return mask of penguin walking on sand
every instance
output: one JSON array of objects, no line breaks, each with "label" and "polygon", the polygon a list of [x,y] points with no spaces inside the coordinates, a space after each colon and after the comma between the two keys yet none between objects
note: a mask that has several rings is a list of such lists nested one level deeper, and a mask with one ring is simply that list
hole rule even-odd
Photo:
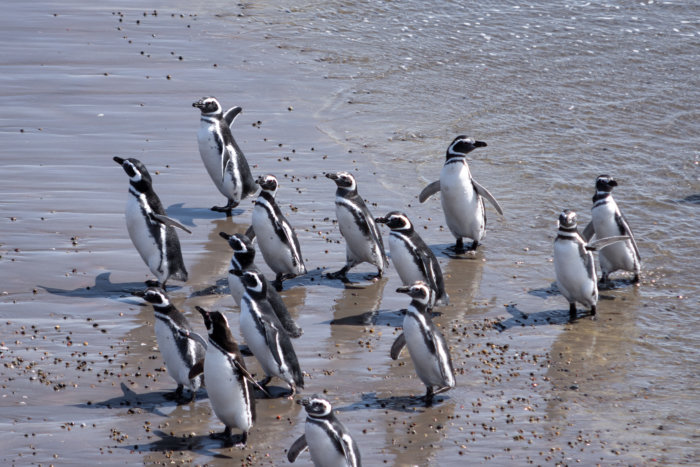
[{"label": "penguin walking on sand", "polygon": [[157,282],[147,281],[147,285],[155,285],[164,288],[167,281],[170,277],[182,281],[187,281],[188,275],[183,259],[178,236],[173,227],[177,227],[191,234],[190,230],[177,221],[168,217],[159,198],[153,189],[151,177],[146,167],[139,160],[132,158],[124,159],[117,156],[112,159],[123,168],[130,180],[126,209],[126,223],[129,236],[140,255],[151,271],[157,278]]},{"label": "penguin walking on sand", "polygon": [[168,374],[177,382],[177,388],[173,396],[178,399],[182,398],[184,387],[188,387],[191,392],[190,402],[195,400],[197,390],[203,385],[202,376],[189,377],[190,372],[204,357],[207,345],[205,340],[195,332],[185,315],[172,304],[163,290],[159,288],[149,287],[145,291],[133,292],[134,295],[142,298],[153,306],[155,320],[154,327],[159,351],[164,361]]},{"label": "penguin walking on sand", "polygon": [[599,239],[590,243],[586,242],[577,229],[577,214],[573,211],[566,209],[560,213],[558,233],[554,243],[554,255],[553,259],[558,289],[570,304],[570,320],[576,319],[576,302],[580,303],[590,309],[590,314],[595,316],[598,297],[597,279],[594,260],[592,251],[614,243],[629,240],[629,236],[617,236]]},{"label": "penguin walking on sand", "polygon": [[349,172],[338,172],[336,173],[327,173],[326,177],[334,181],[337,185],[335,205],[336,209],[336,215],[341,234],[346,242],[346,265],[338,271],[326,275],[330,278],[336,278],[347,282],[347,272],[353,267],[363,262],[367,262],[377,267],[378,273],[370,279],[381,279],[384,270],[388,263],[381,234],[371,213],[358,193],[355,179]]},{"label": "penguin walking on sand", "polygon": [[612,189],[619,184],[613,177],[606,175],[600,175],[596,181],[596,192],[593,198],[592,219],[585,229],[582,235],[588,242],[595,234],[595,238],[601,238],[625,235],[629,236],[629,240],[604,247],[599,250],[599,261],[602,274],[600,282],[604,285],[608,283],[610,274],[618,270],[634,272],[632,283],[638,283],[641,264],[641,259],[638,248],[631,229],[626,219],[612,196]]},{"label": "penguin walking on sand", "polygon": [[430,306],[437,304],[446,304],[450,301],[445,289],[444,281],[440,266],[434,254],[414,229],[412,223],[405,214],[397,211],[391,211],[386,216],[375,218],[376,223],[386,224],[391,230],[389,240],[389,244],[392,261],[404,286],[409,286],[418,281],[426,282],[431,290]]},{"label": "penguin walking on sand", "polygon": [[434,395],[444,392],[455,387],[455,377],[449,348],[442,334],[432,321],[429,308],[431,291],[427,284],[419,281],[410,286],[400,287],[395,291],[408,294],[412,299],[403,322],[403,331],[397,338],[392,346],[390,355],[392,359],[396,360],[404,346],[407,346],[417,374],[427,389],[424,399],[427,406],[431,405]]},{"label": "penguin walking on sand", "polygon": [[294,441],[287,454],[288,461],[293,463],[302,451],[308,447],[313,462],[316,467],[361,467],[361,461],[360,452],[356,443],[343,423],[339,421],[333,412],[330,402],[316,395],[298,401],[306,408],[307,416],[305,424],[305,434]]},{"label": "penguin walking on sand", "polygon": [[296,389],[304,387],[303,375],[299,366],[298,360],[289,336],[280,323],[266,297],[266,283],[258,272],[249,270],[244,272],[240,271],[235,273],[241,276],[245,289],[241,305],[240,322],[240,330],[250,350],[260,364],[266,376],[259,384],[264,388],[274,376],[280,378],[290,386],[290,399],[296,394]]},{"label": "penguin walking on sand", "polygon": [[279,321],[292,338],[298,338],[303,334],[303,330],[295,322],[278,292],[268,284],[267,280],[259,271],[254,262],[255,254],[255,250],[252,243],[248,237],[243,234],[237,233],[230,235],[224,232],[220,232],[220,236],[226,240],[233,251],[228,276],[228,280],[229,288],[236,304],[240,307],[245,290],[241,277],[235,272],[253,271],[259,273],[259,277],[266,283],[266,287],[267,293],[266,297]]},{"label": "penguin walking on sand", "polygon": [[[502,208],[489,191],[478,183],[472,178],[467,160],[467,154],[476,148],[488,146],[485,142],[477,141],[464,135],[460,135],[453,140],[446,152],[446,160],[440,174],[440,179],[430,184],[422,190],[418,200],[422,203],[432,195],[440,191],[443,211],[447,225],[456,240],[454,249],[456,253],[463,253],[467,251],[475,251],[485,234],[486,220],[483,198],[487,199],[494,207],[499,214],[503,214]],[[466,251],[463,240],[464,236],[473,240],[470,246]]]},{"label": "penguin walking on sand", "polygon": [[229,200],[225,206],[215,206],[210,209],[219,212],[225,212],[227,216],[231,216],[233,210],[244,198],[255,193],[256,187],[247,161],[243,153],[233,137],[230,128],[234,120],[243,109],[239,107],[233,107],[224,113],[220,104],[215,97],[205,97],[191,105],[201,110],[200,128],[198,132],[198,140],[200,155],[207,171],[217,188]]},{"label": "penguin walking on sand", "polygon": [[283,280],[300,275],[304,275],[307,271],[302,258],[300,246],[295,231],[281,211],[275,200],[276,193],[278,188],[278,180],[272,175],[267,175],[255,181],[260,185],[261,190],[253,208],[252,219],[252,224],[246,233],[251,240],[256,236],[260,251],[266,263],[277,276],[273,284],[277,290],[281,290]]},{"label": "penguin walking on sand", "polygon": [[[254,423],[256,415],[252,383],[253,379],[247,370],[237,344],[232,335],[225,316],[217,311],[210,312],[200,307],[195,307],[202,316],[208,333],[208,345],[203,367],[204,378],[207,384],[207,391],[211,407],[215,414],[225,426],[225,432],[211,435],[212,438],[224,439],[227,444],[235,444],[240,447],[246,446],[248,433]],[[243,432],[235,443],[231,428],[239,428]]]}]

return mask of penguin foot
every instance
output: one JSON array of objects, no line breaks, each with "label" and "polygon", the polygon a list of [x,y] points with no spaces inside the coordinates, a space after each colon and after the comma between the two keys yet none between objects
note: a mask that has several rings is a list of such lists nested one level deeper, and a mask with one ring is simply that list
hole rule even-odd
[{"label": "penguin foot", "polygon": [[577,312],[575,303],[571,303],[570,305],[569,312],[569,322],[572,322],[576,320],[577,316]]},{"label": "penguin foot", "polygon": [[366,276],[365,277],[366,280],[371,280],[369,281],[375,282],[379,280],[383,277],[383,275],[382,271],[379,271],[375,274],[370,274]]},{"label": "penguin foot", "polygon": [[592,316],[596,316],[596,305],[592,305],[590,311],[590,315]]},{"label": "penguin foot", "polygon": [[284,276],[281,272],[276,275],[276,279],[271,283],[278,292],[283,290],[283,284]]},{"label": "penguin foot", "polygon": [[238,436],[236,441],[233,447],[242,448],[246,446],[248,434],[247,432],[243,432],[242,434]]},{"label": "penguin foot", "polygon": [[425,407],[431,407],[433,403],[434,392],[432,388],[433,387],[429,387],[426,392],[425,396],[423,398],[425,405]]},{"label": "penguin foot", "polygon": [[211,433],[210,436],[211,439],[222,440],[226,446],[234,446],[234,438],[231,432],[231,428],[227,426],[223,432],[219,433]]},{"label": "penguin foot", "polygon": [[230,201],[224,206],[214,206],[210,209],[215,212],[222,212],[226,213],[227,217],[231,217],[232,215],[232,210],[236,207],[237,207],[239,203],[232,200],[228,200]]},{"label": "penguin foot", "polygon": [[479,245],[479,242],[476,240],[474,240],[470,246],[467,251],[471,252],[475,252],[477,249]]},{"label": "penguin foot", "polygon": [[326,277],[330,279],[336,279],[340,280],[344,283],[351,283],[346,274],[348,269],[348,268],[345,267],[335,272],[329,273],[326,274]]},{"label": "penguin foot", "polygon": [[640,280],[639,273],[635,273],[633,279],[632,278],[631,283],[635,284],[639,284]]}]

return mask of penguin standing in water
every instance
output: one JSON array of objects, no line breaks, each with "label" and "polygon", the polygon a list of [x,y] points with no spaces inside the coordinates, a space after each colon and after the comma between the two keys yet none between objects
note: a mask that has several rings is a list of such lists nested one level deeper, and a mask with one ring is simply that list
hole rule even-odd
[{"label": "penguin standing in water", "polygon": [[252,243],[248,237],[243,234],[237,233],[230,235],[224,232],[220,232],[220,236],[226,240],[233,251],[228,276],[228,282],[231,294],[238,306],[240,307],[245,290],[241,277],[235,273],[238,272],[251,271],[259,273],[259,277],[266,283],[267,298],[275,314],[286,331],[294,338],[298,338],[303,334],[303,330],[295,323],[281,297],[277,291],[267,283],[267,279],[262,275],[254,263],[255,254],[255,250]]},{"label": "penguin standing in water", "polygon": [[485,234],[486,219],[483,198],[489,200],[499,214],[503,214],[502,208],[488,190],[479,184],[472,178],[467,160],[467,154],[476,148],[488,146],[485,142],[474,140],[464,135],[460,135],[453,140],[446,152],[446,160],[441,172],[439,180],[428,185],[419,195],[419,200],[422,204],[428,198],[439,191],[441,192],[441,202],[446,222],[453,235],[456,239],[455,252],[460,254],[466,252],[462,238],[466,237],[473,239],[468,251],[475,251]]},{"label": "penguin standing in water", "polygon": [[300,369],[297,357],[288,334],[283,328],[266,297],[266,284],[259,273],[249,270],[244,272],[240,271],[234,272],[241,276],[245,291],[241,304],[240,323],[240,330],[250,350],[259,362],[266,376],[259,384],[263,387],[267,385],[273,376],[279,377],[290,386],[290,398],[294,396],[297,388],[304,388],[303,374]]},{"label": "penguin standing in water", "polygon": [[252,427],[255,420],[255,401],[253,395],[252,378],[247,370],[237,344],[232,335],[225,316],[217,311],[209,312],[200,307],[196,307],[197,311],[201,314],[208,332],[208,344],[203,369],[210,404],[215,414],[225,425],[225,431],[211,437],[223,439],[230,444],[235,444],[231,431],[235,427],[243,431],[236,445],[242,447],[246,445],[248,433]]},{"label": "penguin standing in water", "polygon": [[305,424],[305,434],[294,441],[287,454],[288,461],[293,463],[302,451],[308,447],[313,462],[316,467],[361,467],[360,453],[357,445],[347,429],[337,418],[333,412],[330,402],[316,394],[309,398],[305,398],[300,401],[307,411],[307,418]]},{"label": "penguin standing in water", "polygon": [[251,240],[256,236],[260,251],[266,263],[276,273],[276,278],[273,284],[277,290],[281,290],[283,280],[300,275],[304,275],[307,271],[302,258],[299,242],[294,230],[279,208],[275,200],[275,196],[278,188],[278,180],[272,175],[267,175],[255,181],[261,186],[261,191],[254,205],[252,216],[252,226],[246,233]]},{"label": "penguin standing in water", "polygon": [[612,189],[619,184],[612,176],[602,175],[596,179],[596,193],[593,198],[592,219],[585,229],[582,235],[588,241],[594,236],[600,238],[625,235],[629,236],[629,240],[604,247],[599,250],[599,260],[602,273],[601,284],[607,284],[610,274],[618,270],[630,271],[634,273],[632,283],[639,283],[639,278],[641,259],[638,248],[631,229],[626,219],[612,196]]},{"label": "penguin standing in water", "polygon": [[152,179],[146,167],[139,160],[132,158],[125,159],[114,156],[113,160],[120,165],[129,177],[130,181],[129,191],[126,208],[126,222],[129,235],[138,252],[151,271],[157,278],[158,282],[147,281],[147,285],[155,285],[164,288],[167,281],[170,277],[182,281],[187,281],[188,275],[183,259],[178,236],[173,227],[178,227],[188,233],[192,233],[179,222],[166,216],[166,213],[159,198],[152,188]]},{"label": "penguin standing in water", "polygon": [[224,113],[220,104],[215,97],[205,97],[191,105],[201,110],[200,128],[198,132],[198,140],[200,155],[209,175],[220,192],[227,198],[228,202],[225,206],[215,206],[210,209],[219,212],[224,212],[231,217],[232,211],[244,198],[255,193],[256,187],[246,158],[234,139],[231,132],[230,127],[238,114],[242,111],[241,107],[234,107]]},{"label": "penguin standing in water", "polygon": [[327,173],[326,177],[334,181],[337,185],[335,206],[336,206],[336,214],[340,231],[346,242],[346,265],[339,271],[326,275],[330,278],[337,278],[347,282],[347,272],[354,266],[363,262],[367,262],[377,267],[377,275],[370,278],[376,279],[381,278],[384,270],[388,262],[381,235],[372,215],[361,196],[358,194],[356,182],[353,176],[347,172],[340,172],[336,173]]},{"label": "penguin standing in water", "polygon": [[164,361],[168,373],[177,383],[177,388],[174,394],[175,398],[181,399],[184,387],[187,386],[191,392],[190,402],[195,400],[197,390],[203,385],[202,376],[189,377],[190,372],[194,366],[204,358],[206,347],[204,339],[195,332],[184,314],[172,305],[164,291],[159,288],[150,287],[143,292],[134,292],[133,295],[141,297],[153,306],[155,320],[154,327],[159,351]]},{"label": "penguin standing in water", "polygon": [[392,211],[384,217],[379,217],[374,220],[378,223],[386,224],[391,230],[389,242],[391,258],[404,286],[409,286],[418,280],[427,283],[431,290],[430,306],[437,304],[448,304],[449,298],[445,290],[441,268],[434,254],[414,229],[411,222],[405,214],[397,211]]},{"label": "penguin standing in water", "polygon": [[391,358],[396,360],[404,346],[407,346],[417,374],[428,390],[424,398],[427,406],[431,405],[434,395],[444,392],[455,387],[454,371],[448,346],[442,334],[434,324],[431,319],[429,307],[431,291],[425,283],[419,281],[410,286],[400,287],[395,291],[408,294],[412,299],[403,321],[403,332],[397,338],[391,348]]},{"label": "penguin standing in water", "polygon": [[595,316],[598,297],[598,291],[595,265],[592,251],[614,243],[629,240],[629,236],[617,236],[599,239],[588,244],[577,230],[577,214],[573,211],[566,209],[560,215],[558,233],[554,243],[554,255],[553,259],[558,289],[570,304],[570,319],[576,319],[576,302],[580,303],[590,309],[590,314]]}]

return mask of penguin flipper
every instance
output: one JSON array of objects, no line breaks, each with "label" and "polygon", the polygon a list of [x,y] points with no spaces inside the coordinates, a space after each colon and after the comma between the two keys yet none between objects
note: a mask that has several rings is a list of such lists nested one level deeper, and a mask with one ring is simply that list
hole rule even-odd
[{"label": "penguin flipper", "polygon": [[179,328],[178,333],[182,336],[192,340],[198,343],[206,350],[208,346],[206,340],[196,332],[190,331],[185,329]]},{"label": "penguin flipper", "polygon": [[499,214],[503,216],[503,211],[500,205],[493,195],[484,187],[474,180],[472,178],[472,183],[475,190],[479,195],[487,199],[494,207]]},{"label": "penguin flipper", "polygon": [[253,225],[250,225],[248,229],[246,230],[245,234],[249,239],[252,242],[255,238],[255,233]]},{"label": "penguin flipper", "polygon": [[287,458],[290,463],[294,462],[302,451],[308,447],[305,435],[302,435],[294,441],[292,445],[289,449],[287,454]]},{"label": "penguin flipper", "polygon": [[405,335],[402,331],[391,346],[390,355],[393,360],[397,360],[401,352],[406,345],[406,340]]},{"label": "penguin flipper", "polygon": [[633,234],[629,225],[624,215],[620,212],[615,214],[615,220],[620,228],[621,233],[630,237],[630,241],[632,245],[633,249],[638,261],[641,261],[641,257]]},{"label": "penguin flipper", "polygon": [[204,370],[204,359],[201,359],[195,363],[190,370],[188,374],[188,378],[191,380],[195,379],[199,375],[203,374]]},{"label": "penguin flipper", "polygon": [[626,235],[621,236],[614,236],[596,240],[585,245],[585,249],[591,251],[596,250],[617,242],[626,241],[632,238]]},{"label": "penguin flipper", "polygon": [[426,201],[429,197],[436,193],[440,191],[440,181],[438,180],[431,183],[423,189],[419,195],[419,202],[422,203]]},{"label": "penguin flipper", "polygon": [[267,390],[259,384],[249,372],[242,362],[238,358],[234,358],[229,354],[229,359],[232,366],[236,368],[242,375],[246,379],[250,382],[256,387],[263,392],[266,397],[270,398],[271,396]]},{"label": "penguin flipper", "polygon": [[236,106],[229,109],[225,112],[223,117],[227,125],[228,125],[230,128],[237,116],[241,113],[243,109],[239,106]]},{"label": "penguin flipper", "polygon": [[162,214],[158,214],[154,212],[151,212],[150,215],[152,219],[156,222],[163,224],[167,226],[180,228],[189,234],[193,233],[189,229],[179,222],[167,216]]},{"label": "penguin flipper", "polygon": [[592,221],[590,221],[586,226],[581,234],[580,234],[585,241],[588,242],[590,241],[595,233],[594,226]]}]

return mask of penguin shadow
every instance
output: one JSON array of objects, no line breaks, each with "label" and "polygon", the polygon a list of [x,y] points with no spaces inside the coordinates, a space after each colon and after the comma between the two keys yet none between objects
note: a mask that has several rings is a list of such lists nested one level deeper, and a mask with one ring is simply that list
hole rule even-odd
[{"label": "penguin shadow", "polygon": [[518,309],[516,304],[510,304],[506,306],[506,311],[513,317],[494,323],[494,328],[500,332],[502,332],[514,327],[519,327],[543,325],[562,325],[571,322],[570,316],[568,308],[560,310],[548,310],[532,313],[526,313]]},{"label": "penguin shadow", "polygon": [[[195,220],[201,219],[204,220],[216,220],[227,216],[223,213],[213,211],[209,208],[195,208],[185,207],[183,203],[177,203],[169,206],[166,210],[168,216],[176,219],[187,226],[196,227]],[[245,213],[245,210],[240,208],[235,208],[232,212],[232,216],[237,216]]]},{"label": "penguin shadow", "polygon": [[225,277],[216,280],[215,284],[200,290],[193,291],[189,296],[189,298],[198,297],[203,297],[215,295],[226,295],[230,294],[230,291],[228,283],[228,279]]},{"label": "penguin shadow", "polygon": [[132,451],[160,451],[164,452],[171,451],[189,451],[215,458],[222,459],[234,459],[231,457],[212,450],[221,448],[221,441],[213,439],[208,435],[189,435],[175,436],[159,430],[155,430],[150,433],[160,438],[147,444],[131,445],[118,447]]},{"label": "penguin shadow", "polygon": [[414,395],[400,396],[394,396],[383,398],[377,397],[377,393],[363,393],[360,401],[335,409],[339,412],[351,412],[361,410],[390,410],[399,412],[412,413],[421,412],[417,409],[427,409],[450,399],[447,395],[438,395],[434,397],[430,405],[426,406],[425,399],[423,395],[418,396]]},{"label": "penguin shadow", "polygon": [[[125,383],[121,383],[120,387],[123,393],[121,396],[111,398],[103,401],[93,402],[89,402],[82,404],[76,404],[75,408],[96,409],[106,408],[110,409],[123,408],[136,408],[152,414],[164,417],[171,416],[163,412],[159,409],[170,407],[175,407],[188,404],[189,402],[185,400],[178,402],[173,396],[173,391],[150,391],[142,393],[138,393],[128,388]],[[207,399],[206,391],[200,390],[196,393],[195,401]]]},{"label": "penguin shadow", "polygon": [[404,310],[396,311],[380,309],[384,289],[388,280],[384,278],[364,286],[357,284],[348,284],[338,280],[334,281],[344,285],[343,291],[332,306],[333,318],[322,323],[333,325],[366,326],[371,325],[385,325],[395,327],[402,327]]},{"label": "penguin shadow", "polygon": [[[94,298],[98,297],[107,298],[111,298],[116,300],[132,294],[132,292],[144,290],[148,286],[143,282],[132,282],[112,283],[110,279],[111,272],[104,272],[95,277],[95,285],[71,289],[62,289],[39,285],[36,286],[43,289],[48,293],[63,296],[81,298]],[[181,289],[181,286],[177,286],[167,285],[168,292]]]},{"label": "penguin shadow", "polygon": [[687,196],[685,198],[675,201],[682,204],[691,204],[700,205],[700,194],[694,194]]},{"label": "penguin shadow", "polygon": [[481,260],[483,257],[482,250],[483,252],[483,246],[475,251],[463,250],[465,251],[459,251],[455,250],[455,243],[449,243],[447,244],[437,244],[429,245],[430,248],[437,257],[441,257],[460,260]]},{"label": "penguin shadow", "polygon": [[403,325],[404,316],[407,310],[403,309],[398,311],[386,310],[373,310],[366,312],[334,319],[324,322],[324,324],[337,325],[364,326],[370,325],[387,326],[397,328],[401,328]]}]

